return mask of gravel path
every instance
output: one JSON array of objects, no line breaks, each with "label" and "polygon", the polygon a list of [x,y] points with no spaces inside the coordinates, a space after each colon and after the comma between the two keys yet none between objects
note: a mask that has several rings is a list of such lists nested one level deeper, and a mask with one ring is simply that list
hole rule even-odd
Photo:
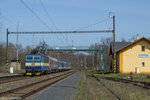
[{"label": "gravel path", "polygon": [[68,78],[59,83],[56,84],[56,85],[49,89],[45,91],[39,95],[33,98],[32,100],[72,100],[73,97],[75,93],[76,89],[77,86],[80,80],[81,75],[82,73],[80,72],[78,72],[74,74]]}]

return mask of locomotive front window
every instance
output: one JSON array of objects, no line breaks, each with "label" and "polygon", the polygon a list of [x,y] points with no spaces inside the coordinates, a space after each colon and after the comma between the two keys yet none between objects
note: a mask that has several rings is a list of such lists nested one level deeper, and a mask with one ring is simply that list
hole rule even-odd
[{"label": "locomotive front window", "polygon": [[33,57],[32,56],[28,56],[27,55],[26,60],[33,60]]},{"label": "locomotive front window", "polygon": [[37,60],[39,61],[40,60],[40,56],[34,56],[34,60],[38,61]]}]

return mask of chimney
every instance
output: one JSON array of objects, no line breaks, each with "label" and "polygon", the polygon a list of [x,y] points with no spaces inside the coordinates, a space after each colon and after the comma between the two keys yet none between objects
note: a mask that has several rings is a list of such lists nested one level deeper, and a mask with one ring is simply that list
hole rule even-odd
[{"label": "chimney", "polygon": [[134,39],[131,39],[130,42],[134,42]]},{"label": "chimney", "polygon": [[136,40],[140,39],[139,38],[139,34],[136,35]]}]

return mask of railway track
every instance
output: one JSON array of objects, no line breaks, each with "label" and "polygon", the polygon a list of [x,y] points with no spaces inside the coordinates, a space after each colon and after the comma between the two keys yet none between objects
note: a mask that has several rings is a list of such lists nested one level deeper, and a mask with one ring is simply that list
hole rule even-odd
[{"label": "railway track", "polygon": [[[11,76],[1,77],[0,80],[0,84],[7,83],[15,81],[18,81],[31,78],[39,77],[41,76],[33,76],[35,77],[21,75],[17,75],[15,76]],[[53,74],[55,73],[50,73]],[[48,73],[47,75],[49,75]]]},{"label": "railway track", "polygon": [[22,80],[30,78],[29,76],[25,76],[21,75],[21,76],[14,77],[16,76],[4,78],[2,76],[2,80],[0,77],[0,84],[7,83],[9,82]]},{"label": "railway track", "polygon": [[97,77],[101,78],[114,81],[118,82],[129,83],[133,84],[133,85],[141,87],[145,89],[150,89],[150,82],[145,82],[137,81],[126,79],[117,78],[111,77],[99,76]]},{"label": "railway track", "polygon": [[23,99],[43,89],[63,79],[73,74],[74,73],[76,72],[72,71],[69,71],[71,72],[64,73],[60,75],[55,76],[47,79],[41,80],[37,82],[36,82],[26,85],[20,87],[14,88],[13,89],[1,92],[0,93],[0,97],[7,97],[7,98],[11,97],[15,97],[15,99]]},{"label": "railway track", "polygon": [[[0,77],[0,84],[12,82],[14,81],[18,81],[31,78],[40,77],[41,77],[41,76],[36,76],[30,77],[32,76],[19,75],[14,75],[12,76],[8,76]],[[50,73],[51,75],[56,73]],[[50,75],[48,74],[47,74],[46,75]],[[44,76],[43,74],[42,77],[43,75]]]},{"label": "railway track", "polygon": [[24,75],[15,75],[11,76],[6,76],[0,77],[0,81],[3,80],[7,80],[8,79],[20,77],[24,77]]},{"label": "railway track", "polygon": [[116,97],[116,100],[122,100],[118,95],[117,93],[116,93],[111,89],[104,84],[99,78],[94,75],[91,75],[91,77],[95,78],[98,82],[104,86],[110,93]]}]

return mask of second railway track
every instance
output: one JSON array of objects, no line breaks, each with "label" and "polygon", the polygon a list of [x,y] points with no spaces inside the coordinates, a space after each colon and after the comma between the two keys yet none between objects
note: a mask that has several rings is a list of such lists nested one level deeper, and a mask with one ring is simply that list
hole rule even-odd
[{"label": "second railway track", "polygon": [[94,78],[106,88],[110,93],[116,97],[116,100],[122,100],[117,93],[116,93],[105,85],[99,78],[94,75],[89,76]]},{"label": "second railway track", "polygon": [[134,81],[136,80],[134,80],[124,79],[111,77],[99,76],[98,77],[100,78],[114,81],[118,82],[129,83],[133,84],[133,85],[141,87],[145,89],[150,89],[150,82]]}]

